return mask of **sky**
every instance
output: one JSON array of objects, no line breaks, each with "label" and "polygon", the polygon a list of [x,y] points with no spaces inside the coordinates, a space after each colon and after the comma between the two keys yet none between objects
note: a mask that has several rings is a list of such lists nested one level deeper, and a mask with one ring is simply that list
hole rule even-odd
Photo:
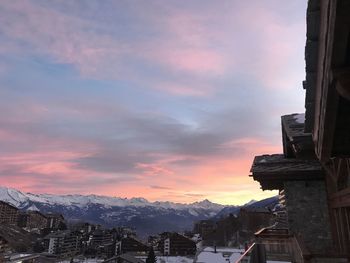
[{"label": "sky", "polygon": [[0,185],[15,188],[25,192],[63,194],[93,194],[126,197],[144,197],[151,201],[164,200],[187,203],[206,199],[223,204],[241,204],[275,195],[276,191],[261,191],[258,183],[248,176],[254,155],[282,152],[280,116],[304,111],[304,61],[306,1],[254,0],[245,1],[231,0],[117,0],[77,0],[73,1],[41,0],[2,0],[0,4]]}]

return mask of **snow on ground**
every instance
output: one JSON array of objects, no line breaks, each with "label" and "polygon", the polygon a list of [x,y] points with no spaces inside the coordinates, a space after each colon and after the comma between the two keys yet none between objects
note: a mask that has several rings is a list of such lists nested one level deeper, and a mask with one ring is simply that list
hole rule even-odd
[{"label": "snow on ground", "polygon": [[193,258],[184,257],[180,256],[174,257],[176,256],[168,256],[170,257],[162,256],[157,256],[157,263],[193,263]]},{"label": "snow on ground", "polygon": [[[157,260],[157,263],[192,263],[194,262],[194,258],[193,257],[177,256],[156,256]],[[143,257],[137,256],[135,257],[144,261],[146,261],[146,257]]]},{"label": "snow on ground", "polygon": [[[85,259],[74,259],[74,263],[100,263],[104,261],[103,259],[89,258]],[[72,261],[68,260],[63,260],[65,261],[60,261],[57,263],[69,263]]]},{"label": "snow on ground", "polygon": [[10,256],[10,259],[13,260],[28,256],[30,256],[33,254],[29,254],[25,253],[27,254],[21,253],[17,254],[14,254]]},{"label": "snow on ground", "polygon": [[[244,249],[239,248],[225,247],[217,247],[217,252],[225,252],[240,253],[244,253]],[[206,247],[202,250],[204,251],[209,252],[214,252],[214,248],[212,247]]]},{"label": "snow on ground", "polygon": [[[219,253],[214,253],[209,249],[202,251],[197,259],[196,263],[235,263],[239,258],[241,254],[242,250],[237,249],[225,248],[221,248],[220,251],[233,252],[232,256],[228,258],[224,258],[222,253],[218,252]],[[186,257],[178,256],[157,256],[157,263],[193,263],[195,259]],[[80,260],[75,260],[74,263],[100,263],[104,260],[100,259],[84,259]],[[291,263],[286,261],[267,261],[267,263]],[[59,263],[70,263],[70,260],[65,260],[63,261],[59,261]]]},{"label": "snow on ground", "polygon": [[202,252],[198,255],[196,263],[197,262],[200,263],[209,263],[213,262],[218,263],[227,263],[226,259],[225,259],[221,253],[206,252]]},{"label": "snow on ground", "polygon": [[198,254],[196,262],[199,263],[232,263],[236,262],[241,256],[243,252],[244,254],[244,249],[221,247],[217,248],[217,253],[214,252],[214,248],[212,247],[206,247]]}]

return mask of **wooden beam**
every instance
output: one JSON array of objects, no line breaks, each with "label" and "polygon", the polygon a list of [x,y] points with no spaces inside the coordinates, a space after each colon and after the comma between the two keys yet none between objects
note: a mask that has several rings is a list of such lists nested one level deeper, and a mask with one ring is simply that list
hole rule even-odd
[{"label": "wooden beam", "polygon": [[346,207],[350,207],[350,187],[347,188],[342,190],[335,193],[330,196],[330,204],[332,208]]}]

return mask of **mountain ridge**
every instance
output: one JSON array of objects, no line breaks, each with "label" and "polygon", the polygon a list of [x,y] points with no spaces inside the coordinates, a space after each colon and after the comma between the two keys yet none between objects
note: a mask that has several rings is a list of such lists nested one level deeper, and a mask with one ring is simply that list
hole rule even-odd
[{"label": "mountain ridge", "polygon": [[61,195],[49,194],[43,194],[23,193],[23,192],[13,188],[0,186],[0,200],[6,201],[19,208],[23,208],[23,204],[28,201],[38,202],[47,204],[74,205],[84,207],[91,203],[104,205],[124,207],[125,206],[151,206],[165,208],[181,209],[192,208],[201,208],[218,210],[228,206],[211,202],[207,199],[190,203],[181,203],[166,201],[157,201],[151,202],[144,198],[140,197],[125,198],[91,194],[90,195],[72,194]]},{"label": "mountain ridge", "polygon": [[[70,222],[82,221],[96,224],[100,224],[106,227],[124,226],[134,228],[138,234],[142,237],[166,231],[175,231],[180,232],[192,229],[194,222],[202,220],[213,219],[225,216],[231,213],[238,213],[240,208],[246,206],[229,206],[213,203],[206,199],[201,201],[188,204],[175,203],[167,201],[159,202],[161,201],[150,202],[143,198],[125,198],[94,195],[62,195],[40,194],[24,193],[15,189],[0,186],[0,200],[8,202],[22,210],[37,210],[44,213],[60,213]],[[250,201],[246,205],[252,206],[266,203],[262,201]],[[275,197],[272,202],[278,199]]]}]

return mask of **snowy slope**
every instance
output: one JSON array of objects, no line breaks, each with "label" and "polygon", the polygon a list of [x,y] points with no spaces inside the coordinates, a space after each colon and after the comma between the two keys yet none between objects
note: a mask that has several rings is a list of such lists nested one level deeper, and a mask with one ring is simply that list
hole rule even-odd
[{"label": "snowy slope", "polygon": [[219,211],[225,206],[213,203],[207,200],[190,204],[185,204],[169,202],[150,202],[143,198],[125,198],[104,196],[92,195],[63,195],[41,194],[23,193],[15,189],[4,187],[0,187],[0,200],[8,202],[19,208],[25,208],[30,202],[39,203],[47,205],[54,205],[73,206],[83,208],[92,204],[101,205],[108,207],[125,207],[129,206],[140,207],[148,207],[148,206],[161,208],[178,210],[197,209],[203,209],[215,211]]},{"label": "snowy slope", "polygon": [[129,199],[125,198],[91,195],[62,195],[40,194],[24,193],[14,189],[4,187],[0,187],[0,200],[6,201],[23,210],[38,210],[45,213],[50,212],[63,214],[66,219],[70,221],[84,221],[103,225],[108,227],[125,226],[135,228],[140,236],[144,236],[165,231],[181,231],[193,229],[193,223],[199,220],[208,219],[216,215],[224,206],[213,203],[207,200],[190,204],[184,204],[168,202],[150,202],[143,198],[133,198]]},{"label": "snowy slope", "polygon": [[[143,198],[126,198],[91,195],[63,195],[41,194],[24,193],[13,188],[0,187],[0,200],[6,201],[23,210],[38,210],[45,213],[49,212],[56,213],[61,213],[68,221],[84,221],[103,225],[108,227],[125,226],[135,228],[139,235],[144,236],[157,233],[164,231],[180,231],[192,229],[194,222],[206,219],[213,219],[228,215],[229,213],[235,214],[239,212],[240,206],[225,206],[213,203],[207,200],[190,204],[184,204],[169,202],[150,202]],[[251,201],[245,206],[252,207],[262,207],[274,205],[277,201],[278,197],[274,197],[260,201]]]}]

